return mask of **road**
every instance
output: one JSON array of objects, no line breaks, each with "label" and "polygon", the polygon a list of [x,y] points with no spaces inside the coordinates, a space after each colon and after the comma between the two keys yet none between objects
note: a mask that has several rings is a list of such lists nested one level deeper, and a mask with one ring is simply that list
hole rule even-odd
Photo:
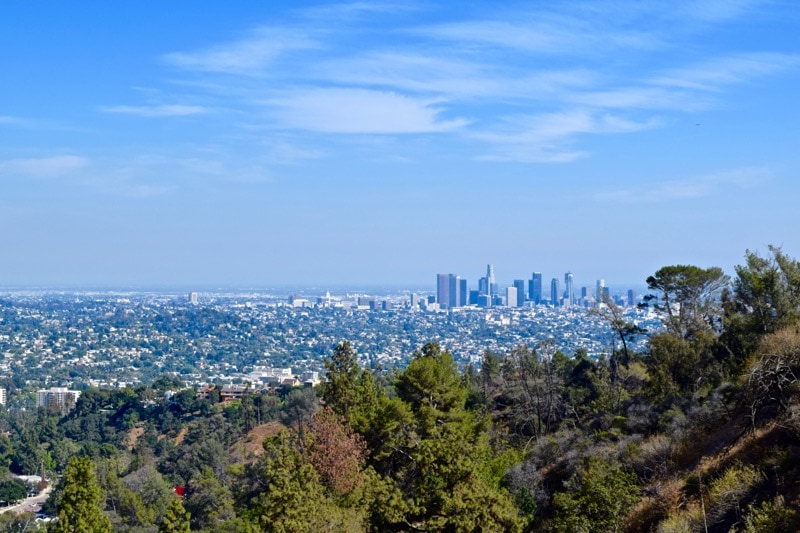
[{"label": "road", "polygon": [[41,505],[46,501],[53,487],[49,486],[36,496],[26,498],[14,505],[0,508],[0,513],[12,512],[15,514],[20,514],[24,512],[29,512],[36,513],[41,509]]}]

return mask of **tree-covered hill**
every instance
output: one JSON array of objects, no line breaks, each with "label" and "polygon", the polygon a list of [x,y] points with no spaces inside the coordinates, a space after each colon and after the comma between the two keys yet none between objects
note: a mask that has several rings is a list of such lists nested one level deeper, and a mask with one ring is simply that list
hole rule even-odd
[{"label": "tree-covered hill", "polygon": [[[505,354],[486,351],[481,366],[460,371],[447,348],[429,342],[413,353],[407,368],[382,371],[362,368],[351,344],[342,341],[326,359],[327,377],[321,387],[246,394],[241,400],[222,402],[218,393],[202,398],[167,378],[136,388],[86,391],[67,417],[55,412],[8,410],[0,417],[0,459],[6,475],[43,470],[63,475],[47,506],[59,525],[102,511],[115,531],[538,531],[779,532],[800,530],[800,263],[773,247],[765,258],[749,251],[731,279],[719,269],[677,264],[661,268],[646,280],[653,293],[648,302],[662,317],[665,328],[650,334],[645,351],[629,350],[626,338],[642,334],[607,300],[596,310],[618,334],[618,350],[596,360],[581,350],[566,355],[551,343],[523,344]],[[0,525],[9,531],[26,519],[17,517]],[[173,494],[175,485],[186,489],[182,500]]]}]

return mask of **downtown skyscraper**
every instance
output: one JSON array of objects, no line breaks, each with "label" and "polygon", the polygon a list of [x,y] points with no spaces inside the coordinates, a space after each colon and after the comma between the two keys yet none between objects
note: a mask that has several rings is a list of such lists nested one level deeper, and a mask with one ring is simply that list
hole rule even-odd
[{"label": "downtown skyscraper", "polygon": [[564,295],[565,301],[565,305],[570,305],[575,302],[574,289],[574,279],[573,275],[571,271],[564,274],[565,286],[565,290]]},{"label": "downtown skyscraper", "polygon": [[529,300],[538,305],[542,303],[542,272],[533,272],[531,280],[529,282]]},{"label": "downtown skyscraper", "polygon": [[441,307],[449,309],[459,307],[466,305],[467,297],[467,280],[453,274],[437,274],[437,301]]},{"label": "downtown skyscraper", "polygon": [[[520,307],[524,306],[525,302],[525,281],[521,279],[517,279],[513,281],[513,286],[516,290],[516,306]],[[507,302],[510,307],[512,302]]]}]

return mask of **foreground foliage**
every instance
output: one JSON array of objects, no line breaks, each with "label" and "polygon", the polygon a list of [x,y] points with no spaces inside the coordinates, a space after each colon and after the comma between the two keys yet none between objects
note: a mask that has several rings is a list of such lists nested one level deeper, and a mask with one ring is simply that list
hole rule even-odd
[{"label": "foreground foliage", "polygon": [[[46,505],[57,518],[52,531],[413,531],[800,531],[800,340],[800,264],[775,247],[766,258],[748,250],[732,281],[720,269],[680,265],[663,267],[647,280],[654,294],[646,300],[663,316],[664,329],[650,332],[647,351],[632,353],[628,340],[645,332],[625,321],[613,302],[604,299],[596,312],[608,320],[613,345],[607,355],[593,360],[584,351],[563,355],[552,342],[532,342],[505,353],[485,353],[481,367],[458,369],[450,352],[434,342],[421,346],[405,369],[365,369],[349,342],[335,346],[326,362],[327,380],[318,390],[297,388],[274,395],[246,395],[240,401],[220,402],[219,390],[202,399],[170,378],[136,389],[85,391],[72,413],[7,411],[1,415],[0,458],[9,473],[44,469],[63,473],[63,480]],[[183,501],[171,495],[173,486],[186,487]],[[0,530],[11,531],[11,521],[0,521]]]}]

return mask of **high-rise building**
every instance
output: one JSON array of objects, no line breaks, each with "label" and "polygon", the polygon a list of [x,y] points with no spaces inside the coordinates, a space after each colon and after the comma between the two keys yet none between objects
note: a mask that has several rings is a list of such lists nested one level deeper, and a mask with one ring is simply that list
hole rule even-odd
[{"label": "high-rise building", "polygon": [[506,292],[506,305],[509,307],[518,307],[517,298],[517,288],[512,286],[513,287],[507,287]]},{"label": "high-rise building", "polygon": [[479,298],[480,294],[479,290],[471,289],[473,290],[469,290],[469,295],[468,304],[471,305],[478,305],[479,303]]},{"label": "high-rise building", "polygon": [[571,271],[564,274],[565,286],[565,290],[564,294],[566,304],[571,304],[575,302],[574,294],[573,279],[573,275]]},{"label": "high-rise building", "polygon": [[479,277],[478,291],[480,295],[488,295],[489,293],[489,288],[488,281],[486,277],[481,277],[480,279]]},{"label": "high-rise building", "polygon": [[466,279],[459,279],[459,295],[458,302],[460,307],[466,306],[468,302],[468,298],[469,294],[468,290],[467,281]]},{"label": "high-rise building", "polygon": [[199,301],[199,296],[197,292],[190,292],[189,295],[189,300],[190,304],[194,305],[198,305]]},{"label": "high-rise building", "polygon": [[410,296],[410,306],[413,310],[420,306],[419,305],[419,298],[417,294],[413,293]]},{"label": "high-rise building", "polygon": [[596,285],[596,291],[595,296],[598,302],[603,302],[606,290],[605,289],[605,281],[602,279],[598,279]]},{"label": "high-rise building", "polygon": [[627,292],[627,305],[630,307],[634,307],[636,304],[636,295],[634,290],[630,288]]},{"label": "high-rise building", "polygon": [[450,274],[448,280],[449,294],[448,298],[449,302],[449,308],[453,308],[460,307],[460,300],[461,302],[460,291],[461,285],[459,277],[452,274]]},{"label": "high-rise building", "polygon": [[498,285],[495,278],[493,266],[492,264],[487,264],[487,273],[486,277],[487,283],[487,287],[490,295],[494,296],[499,294]]},{"label": "high-rise building", "polygon": [[529,283],[529,299],[537,305],[542,303],[542,274],[539,272],[533,272],[532,277]]},{"label": "high-rise building", "polygon": [[553,278],[551,282],[551,294],[550,292],[551,305],[556,308],[559,304],[559,282],[558,278]]},{"label": "high-rise building", "polygon": [[518,279],[513,281],[513,285],[516,289],[517,293],[516,295],[517,297],[516,306],[524,306],[525,300],[525,280]]},{"label": "high-rise building", "polygon": [[445,307],[449,307],[449,301],[450,287],[449,282],[450,274],[437,274],[437,301],[441,306]]}]

